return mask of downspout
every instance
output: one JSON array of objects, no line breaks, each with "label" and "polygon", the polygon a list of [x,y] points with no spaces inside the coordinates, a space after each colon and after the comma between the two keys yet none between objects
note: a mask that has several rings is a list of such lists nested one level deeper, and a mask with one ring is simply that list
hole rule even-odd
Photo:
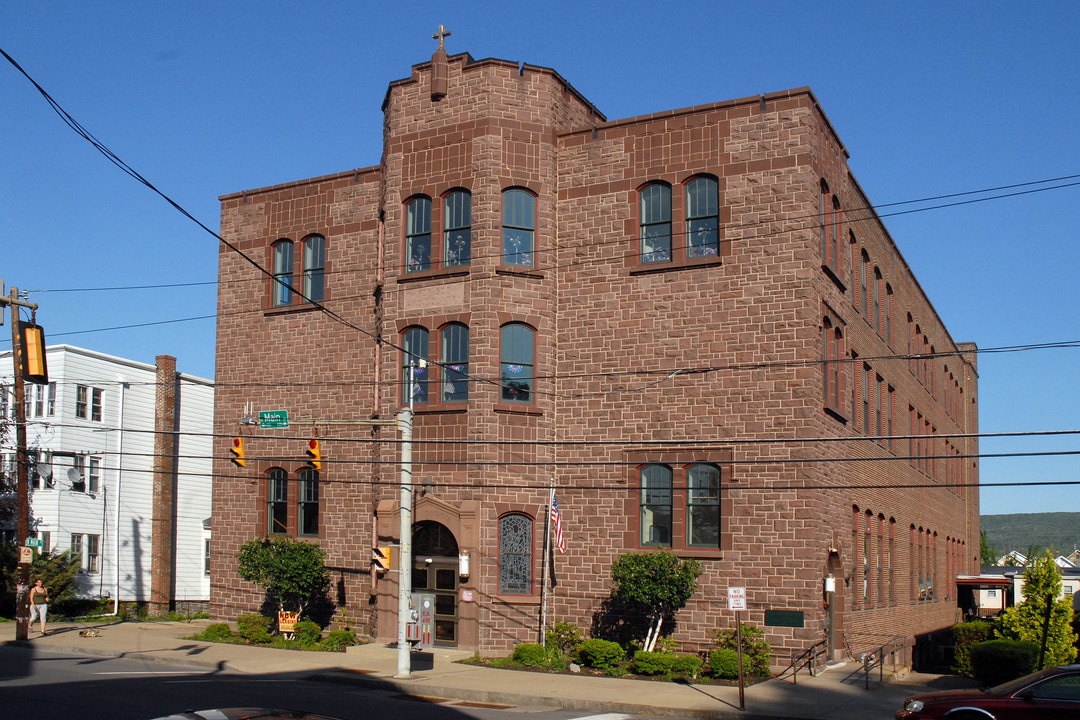
[{"label": "downspout", "polygon": [[124,420],[125,390],[127,385],[123,376],[118,376],[119,386],[119,405],[117,453],[117,472],[115,485],[114,506],[114,532],[115,536],[114,577],[114,603],[113,616],[117,615],[119,607],[120,572],[120,505],[123,456],[123,444],[125,428]]}]

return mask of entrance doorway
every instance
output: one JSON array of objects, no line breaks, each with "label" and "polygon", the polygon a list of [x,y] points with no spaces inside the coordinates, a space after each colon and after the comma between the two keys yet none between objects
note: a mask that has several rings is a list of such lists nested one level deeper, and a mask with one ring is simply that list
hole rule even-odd
[{"label": "entrance doorway", "polygon": [[445,647],[456,647],[458,639],[459,554],[457,542],[452,533],[442,524],[430,520],[413,525],[413,552],[412,590],[414,595],[421,593],[435,594],[434,645]]}]

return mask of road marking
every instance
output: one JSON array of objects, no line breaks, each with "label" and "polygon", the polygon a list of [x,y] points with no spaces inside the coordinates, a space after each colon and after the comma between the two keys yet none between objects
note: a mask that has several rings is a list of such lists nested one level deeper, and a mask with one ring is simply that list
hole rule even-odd
[{"label": "road marking", "polygon": [[604,714],[599,714],[586,716],[582,716],[572,719],[575,720],[628,720],[634,717],[633,715],[616,713],[608,713]]}]

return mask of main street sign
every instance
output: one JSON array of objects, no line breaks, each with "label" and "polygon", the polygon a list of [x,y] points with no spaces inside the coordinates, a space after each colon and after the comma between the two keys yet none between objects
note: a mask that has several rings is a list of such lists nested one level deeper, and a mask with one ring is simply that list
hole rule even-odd
[{"label": "main street sign", "polygon": [[287,410],[275,410],[271,411],[259,411],[259,425],[260,429],[283,429],[289,427],[288,416]]}]

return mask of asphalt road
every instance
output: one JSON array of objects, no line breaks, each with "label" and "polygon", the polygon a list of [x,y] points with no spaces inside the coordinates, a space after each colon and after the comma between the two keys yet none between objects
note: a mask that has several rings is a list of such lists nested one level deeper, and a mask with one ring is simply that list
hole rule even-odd
[{"label": "asphalt road", "polygon": [[[290,675],[252,675],[223,670],[216,671],[139,659],[108,658],[56,653],[3,644],[0,648],[0,715],[11,720],[147,720],[183,711],[230,707],[269,707],[300,710],[351,720],[390,718],[394,720],[513,720],[511,716],[529,715],[530,720],[567,720],[584,717],[584,713],[540,708],[471,706],[466,704],[437,704],[403,697],[394,691],[313,681]],[[604,720],[617,720],[626,716],[604,716]]]}]

